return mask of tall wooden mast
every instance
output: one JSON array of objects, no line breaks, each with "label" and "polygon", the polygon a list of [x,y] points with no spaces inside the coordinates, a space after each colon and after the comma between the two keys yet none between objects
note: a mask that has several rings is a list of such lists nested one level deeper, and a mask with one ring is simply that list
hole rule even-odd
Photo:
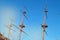
[{"label": "tall wooden mast", "polygon": [[22,35],[22,31],[25,26],[24,23],[24,18],[26,15],[26,7],[24,5],[24,9],[22,18],[22,22],[20,26],[20,36],[19,40],[21,40]]},{"label": "tall wooden mast", "polygon": [[42,26],[43,30],[42,28],[42,40],[44,40],[44,32],[46,32],[46,28],[48,27],[46,23],[47,15],[48,10],[47,9],[47,4],[45,4],[44,13],[44,20]]}]

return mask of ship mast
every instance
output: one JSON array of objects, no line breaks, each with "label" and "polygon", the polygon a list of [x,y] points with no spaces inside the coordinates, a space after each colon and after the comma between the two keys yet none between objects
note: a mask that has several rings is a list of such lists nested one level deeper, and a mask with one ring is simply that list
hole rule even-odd
[{"label": "ship mast", "polygon": [[45,4],[44,13],[44,20],[42,26],[43,30],[42,28],[42,40],[44,40],[44,32],[46,32],[46,28],[48,27],[46,23],[47,15],[48,10],[47,9],[47,4]]},{"label": "ship mast", "polygon": [[26,7],[24,5],[24,9],[22,18],[22,22],[20,26],[20,36],[19,40],[21,40],[22,35],[22,31],[25,26],[24,23],[24,18],[26,15]]}]

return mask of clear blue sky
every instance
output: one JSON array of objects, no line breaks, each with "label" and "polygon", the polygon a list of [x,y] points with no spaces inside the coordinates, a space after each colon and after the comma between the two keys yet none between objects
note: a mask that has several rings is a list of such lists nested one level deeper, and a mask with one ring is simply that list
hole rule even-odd
[{"label": "clear blue sky", "polygon": [[[46,1],[45,0],[28,0],[26,1],[26,0],[0,0],[0,32],[3,32],[6,37],[8,37],[7,28],[5,27],[5,24],[8,25],[12,21],[9,19],[13,17],[14,18],[14,21],[13,22],[15,25],[19,26],[19,24],[21,24],[21,22],[22,20],[21,20],[22,18],[21,17],[22,17],[21,11],[23,11],[24,5],[26,4],[27,5],[27,14],[26,15],[28,17],[28,21],[25,19],[25,25],[26,27],[23,30],[29,34],[30,36],[25,35],[24,33],[22,34],[22,40],[41,40],[41,37],[42,35],[41,36],[42,28],[41,25],[43,23],[44,12],[43,12],[44,11],[45,3]],[[59,39],[60,40],[59,38],[60,38],[60,0],[48,0],[48,14],[47,14],[48,15],[47,24],[48,25],[48,28],[46,30],[48,34],[48,36],[45,34],[45,40],[56,40],[56,39]],[[19,32],[18,29],[13,26],[12,29],[16,30],[17,32],[11,31],[12,34],[14,38],[14,40],[18,40],[19,37]],[[20,10],[22,10],[20,11]]]}]

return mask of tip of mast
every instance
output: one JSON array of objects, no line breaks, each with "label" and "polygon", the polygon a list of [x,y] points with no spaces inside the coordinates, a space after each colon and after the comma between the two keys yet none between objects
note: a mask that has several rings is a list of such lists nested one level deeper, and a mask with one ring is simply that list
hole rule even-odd
[{"label": "tip of mast", "polygon": [[26,6],[24,6],[24,12],[23,13],[25,17],[26,14]]},{"label": "tip of mast", "polygon": [[48,7],[47,9],[48,5],[47,0],[46,1],[44,11],[44,12],[48,12]]}]

